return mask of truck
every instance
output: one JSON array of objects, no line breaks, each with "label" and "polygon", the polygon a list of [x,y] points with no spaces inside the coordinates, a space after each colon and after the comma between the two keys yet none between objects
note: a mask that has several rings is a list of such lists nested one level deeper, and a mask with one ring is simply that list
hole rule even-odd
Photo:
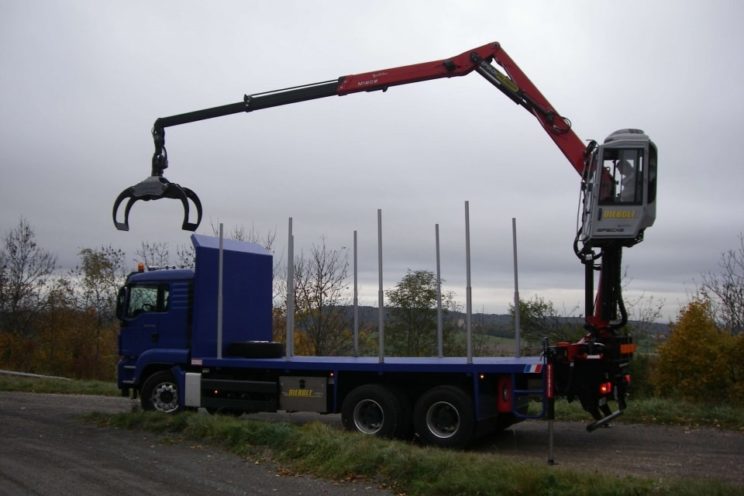
[{"label": "truck", "polygon": [[[334,357],[285,355],[283,346],[272,341],[272,255],[258,244],[224,239],[221,252],[219,238],[192,234],[196,262],[193,269],[158,269],[132,273],[118,295],[117,315],[121,322],[117,384],[124,393],[137,389],[143,409],[171,413],[190,408],[204,408],[211,412],[234,413],[284,410],[341,414],[344,426],[362,433],[405,438],[415,431],[425,441],[440,445],[464,445],[477,431],[498,425],[506,426],[527,414],[527,394],[542,396],[543,357],[510,358],[474,358],[471,364],[463,357],[419,358],[363,356]],[[221,301],[217,297],[220,252],[222,255],[224,276]],[[222,314],[221,334],[216,327],[218,312]]]},{"label": "truck", "polygon": [[[295,356],[271,338],[272,256],[258,245],[192,234],[196,262],[193,269],[143,271],[130,275],[118,294],[117,315],[121,322],[117,383],[123,394],[139,395],[143,409],[171,413],[198,406],[213,412],[237,413],[281,410],[340,413],[344,427],[364,434],[405,438],[414,435],[427,444],[444,447],[463,447],[480,434],[530,418],[553,418],[552,406],[556,396],[579,401],[592,418],[588,431],[607,424],[625,410],[630,378],[627,369],[636,347],[626,329],[627,315],[620,286],[622,250],[640,243],[656,217],[657,147],[643,131],[629,127],[614,132],[601,143],[583,141],[573,132],[570,120],[558,113],[498,43],[490,43],[447,59],[341,77],[328,81],[245,96],[241,102],[156,119],[152,132],[155,147],[150,177],[122,191],[113,204],[113,219],[116,229],[129,230],[128,216],[135,202],[167,198],[179,200],[184,207],[183,229],[195,232],[202,218],[202,205],[196,193],[163,177],[168,164],[164,128],[207,119],[351,93],[387,90],[398,85],[478,73],[513,101],[532,113],[581,178],[580,223],[572,246],[584,269],[586,335],[576,342],[546,343],[542,355],[529,357],[341,357]],[[537,398],[542,405],[536,413],[529,408],[529,400]],[[118,213],[126,200],[123,218]],[[600,275],[595,292],[595,272]],[[618,403],[613,413],[609,401]]]}]

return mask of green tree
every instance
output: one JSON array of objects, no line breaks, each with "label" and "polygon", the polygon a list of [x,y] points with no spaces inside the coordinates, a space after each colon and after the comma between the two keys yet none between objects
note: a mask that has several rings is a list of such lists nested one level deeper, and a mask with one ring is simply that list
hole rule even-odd
[{"label": "green tree", "polygon": [[739,402],[744,401],[744,395],[732,399],[732,392],[741,391],[744,372],[740,355],[735,351],[742,346],[740,339],[722,331],[717,324],[713,312],[711,302],[703,298],[697,298],[681,310],[678,319],[672,326],[669,338],[658,349],[659,357],[653,377],[653,381],[658,394],[681,397],[691,400],[704,401],[723,401],[733,399]]},{"label": "green tree", "polygon": [[428,356],[436,354],[437,324],[436,296],[437,292],[436,277],[432,272],[423,270],[411,271],[410,268],[395,288],[387,291],[387,297],[390,303],[389,320],[386,326],[386,341],[387,347],[393,355],[408,356]]},{"label": "green tree", "polygon": [[[547,337],[551,342],[564,341],[573,341],[584,335],[583,323],[580,318],[563,316],[558,312],[552,302],[536,294],[531,300],[519,300],[520,316],[520,328],[522,339],[527,342],[527,346],[530,350],[537,351],[541,349],[543,338]],[[510,315],[514,318],[514,305],[510,305],[509,310]]]},{"label": "green tree", "polygon": [[[413,270],[409,269],[393,290],[387,290],[386,295],[390,304],[386,326],[385,338],[387,351],[394,356],[433,356],[437,354],[437,281],[434,273],[426,270]],[[456,306],[453,293],[449,292],[442,295],[443,325],[443,345],[445,354],[461,355],[465,353],[464,343],[457,339],[458,324],[451,318]]]}]

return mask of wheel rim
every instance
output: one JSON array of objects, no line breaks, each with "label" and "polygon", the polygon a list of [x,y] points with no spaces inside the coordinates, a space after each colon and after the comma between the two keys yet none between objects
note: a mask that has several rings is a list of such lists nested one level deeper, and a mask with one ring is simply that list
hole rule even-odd
[{"label": "wheel rim", "polygon": [[447,439],[453,437],[458,431],[460,427],[460,416],[459,411],[452,403],[444,401],[439,401],[432,404],[428,409],[426,415],[426,425],[428,430],[436,437],[442,439]]},{"label": "wheel rim", "polygon": [[374,435],[381,431],[384,423],[384,412],[382,406],[377,402],[371,399],[365,399],[358,402],[355,406],[353,412],[353,419],[355,427],[359,432],[366,434]]},{"label": "wheel rim", "polygon": [[178,401],[178,392],[175,383],[165,382],[159,384],[154,388],[150,398],[154,409],[161,412],[167,413],[171,413],[177,410],[179,406]]}]

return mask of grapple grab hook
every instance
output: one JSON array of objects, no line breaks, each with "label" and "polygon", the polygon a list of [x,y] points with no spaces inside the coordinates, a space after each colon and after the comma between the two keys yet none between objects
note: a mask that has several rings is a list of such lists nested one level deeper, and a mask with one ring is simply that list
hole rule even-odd
[{"label": "grapple grab hook", "polygon": [[[147,201],[168,198],[180,200],[184,209],[184,215],[182,229],[194,232],[198,227],[202,218],[202,205],[197,195],[190,189],[171,182],[160,175],[153,175],[139,183],[122,191],[115,200],[113,208],[113,221],[116,228],[123,231],[129,231],[129,214],[134,203],[139,200]],[[124,211],[123,221],[117,220],[117,214],[121,205],[126,199],[127,201]],[[190,212],[189,200],[193,205],[196,211],[196,222],[189,222]]]}]

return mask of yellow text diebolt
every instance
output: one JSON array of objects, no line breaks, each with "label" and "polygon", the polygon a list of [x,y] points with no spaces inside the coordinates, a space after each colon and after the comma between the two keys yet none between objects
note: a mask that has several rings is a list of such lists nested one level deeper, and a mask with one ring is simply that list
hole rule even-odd
[{"label": "yellow text diebolt", "polygon": [[632,210],[604,210],[602,214],[602,219],[631,219],[636,217],[636,211]]},{"label": "yellow text diebolt", "polygon": [[307,389],[289,389],[287,393],[289,397],[312,397],[313,393],[313,390]]}]

